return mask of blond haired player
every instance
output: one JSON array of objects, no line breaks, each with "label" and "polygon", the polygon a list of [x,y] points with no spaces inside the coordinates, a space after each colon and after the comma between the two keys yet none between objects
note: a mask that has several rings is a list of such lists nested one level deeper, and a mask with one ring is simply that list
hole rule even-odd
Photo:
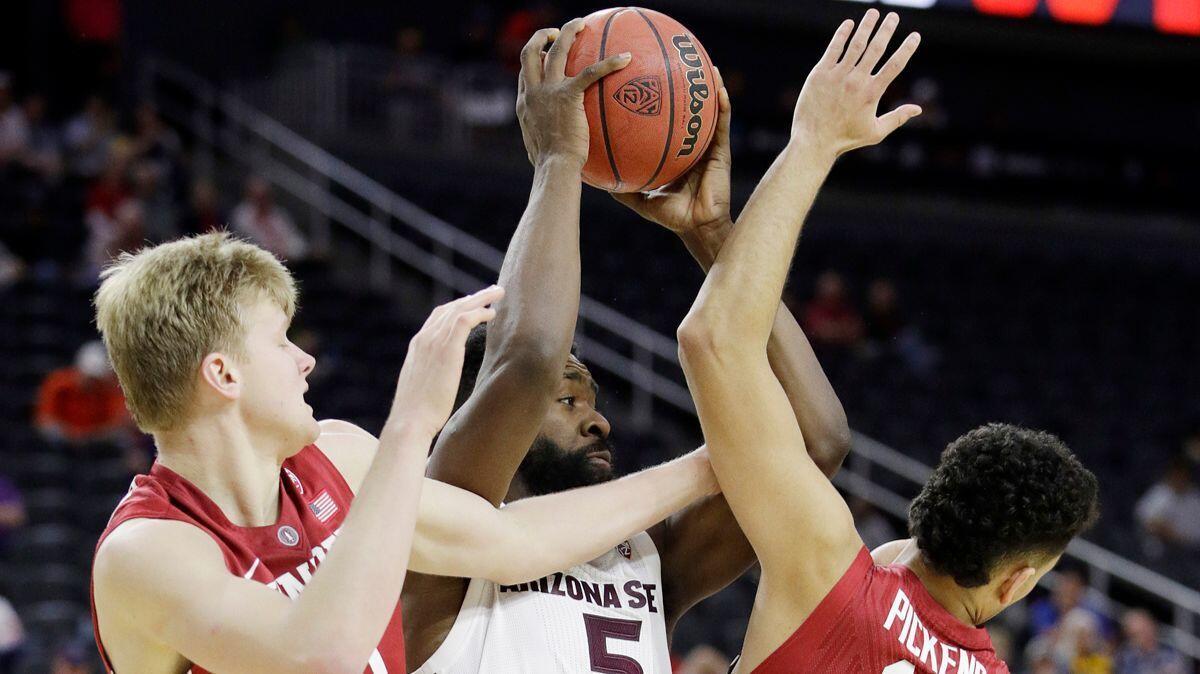
[{"label": "blond haired player", "polygon": [[287,331],[297,303],[294,282],[285,268],[264,250],[220,233],[166,243],[123,257],[107,271],[96,297],[97,322],[137,423],[155,437],[159,457],[149,474],[137,477],[100,539],[93,568],[93,619],[98,643],[108,671],[142,674],[188,672],[405,672],[399,596],[408,565],[423,572],[486,577],[512,584],[588,559],[715,488],[705,456],[697,453],[617,482],[526,501],[500,511],[475,495],[422,477],[430,443],[449,415],[462,365],[464,341],[471,327],[490,319],[504,291],[495,286],[437,308],[410,343],[389,416],[379,439],[344,421],[317,422],[303,397],[315,360],[288,340]]}]

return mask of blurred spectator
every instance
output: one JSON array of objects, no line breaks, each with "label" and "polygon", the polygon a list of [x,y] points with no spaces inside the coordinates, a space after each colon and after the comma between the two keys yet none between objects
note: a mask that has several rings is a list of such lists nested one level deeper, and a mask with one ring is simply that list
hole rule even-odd
[{"label": "blurred spectator", "polygon": [[849,347],[858,344],[863,336],[863,322],[859,312],[849,303],[844,281],[841,275],[833,271],[826,271],[819,276],[816,283],[816,293],[814,299],[805,306],[802,316],[802,322],[807,335],[815,344],[838,347]]},{"label": "blurred spectator", "polygon": [[74,639],[57,649],[51,667],[50,674],[92,674],[94,671],[92,655],[92,647],[84,639]]},{"label": "blurred spectator", "polygon": [[[1027,649],[1027,658],[1036,665],[1035,671],[1052,671],[1064,674],[1108,674],[1114,670],[1108,644],[1102,632],[1102,623],[1099,617],[1092,612],[1082,608],[1076,608],[1065,614],[1056,627],[1031,641]],[[1045,663],[1047,659],[1053,664],[1053,668],[1047,670]]]},{"label": "blurred spectator", "polygon": [[877,278],[869,287],[865,319],[866,353],[869,358],[893,353],[915,374],[924,376],[931,373],[937,362],[937,352],[926,343],[919,329],[910,322],[901,308],[896,287],[891,280]]},{"label": "blurred spectator", "polygon": [[275,203],[271,187],[264,178],[253,175],[246,180],[244,200],[235,207],[231,217],[232,230],[245,236],[282,259],[293,262],[303,260],[308,254],[308,245],[289,214]]},{"label": "blurred spectator", "polygon": [[115,116],[110,106],[102,96],[94,95],[88,98],[82,111],[67,122],[64,132],[64,142],[68,155],[69,168],[76,174],[86,178],[95,178],[104,170],[109,158],[109,147],[117,137]]},{"label": "blurred spectator", "polygon": [[228,228],[228,217],[220,207],[219,196],[215,185],[209,178],[200,178],[193,183],[188,207],[180,224],[184,234],[203,234]]},{"label": "blurred spectator", "polygon": [[25,147],[28,140],[28,128],[23,111],[14,101],[11,75],[4,71],[0,71],[0,166],[4,165],[19,155]]},{"label": "blurred spectator", "polygon": [[23,148],[20,153],[19,160],[28,170],[46,180],[56,179],[62,172],[62,159],[60,138],[57,130],[47,119],[47,101],[44,95],[36,93],[30,95],[23,101],[22,108],[25,126]]},{"label": "blurred spectator", "polygon": [[174,201],[169,190],[162,183],[162,175],[154,162],[143,159],[135,163],[132,168],[132,179],[134,195],[142,207],[142,232],[140,237],[154,243],[160,243],[179,237],[178,218]]},{"label": "blurred spectator", "polygon": [[727,674],[731,664],[729,659],[712,646],[700,645],[692,649],[675,672],[677,674]]},{"label": "blurred spectator", "polygon": [[1163,477],[1136,503],[1135,514],[1146,535],[1147,555],[1160,556],[1172,548],[1195,550],[1200,547],[1200,491],[1193,478],[1193,468],[1186,456],[1180,455],[1172,460]]},{"label": "blurred spectator", "polygon": [[102,217],[110,220],[115,217],[117,206],[130,196],[128,181],[128,173],[133,154],[133,147],[127,139],[115,139],[108,147],[103,170],[89,186],[85,200],[86,218],[90,226],[93,219]]},{"label": "blurred spectator", "polygon": [[123,395],[110,366],[104,346],[97,340],[85,344],[78,350],[74,366],[52,371],[43,382],[38,395],[35,422],[38,430],[47,440],[64,441],[72,445],[117,440],[129,430],[129,420]]},{"label": "blurred spectator", "polygon": [[0,242],[0,290],[2,290],[12,283],[20,278],[24,273],[26,266],[24,262],[5,246],[3,242]]},{"label": "blurred spectator", "polygon": [[0,473],[0,555],[5,552],[8,542],[9,535],[14,531],[24,526],[27,522],[27,513],[22,495],[14,483],[4,475]]},{"label": "blurred spectator", "polygon": [[1117,674],[1185,674],[1186,670],[1184,660],[1180,654],[1159,641],[1157,621],[1146,610],[1134,609],[1126,612],[1122,619],[1122,626],[1126,642],[1117,653],[1115,660]]},{"label": "blurred spectator", "polygon": [[1029,621],[1032,634],[1036,637],[1041,636],[1058,628],[1065,616],[1078,609],[1093,615],[1096,619],[1102,632],[1106,635],[1111,635],[1112,629],[1100,608],[1087,595],[1088,589],[1086,577],[1080,567],[1064,566],[1058,572],[1051,595],[1034,601],[1029,607]]},{"label": "blurred spectator", "polygon": [[867,548],[872,550],[885,543],[901,538],[897,530],[887,518],[869,502],[859,497],[853,497],[850,502],[851,511],[854,518],[856,528]]},{"label": "blurred spectator", "polygon": [[136,124],[136,131],[133,141],[133,150],[137,157],[151,161],[158,171],[163,184],[169,188],[172,195],[176,194],[174,185],[179,176],[182,154],[182,143],[178,135],[162,119],[156,107],[148,102],[143,102],[138,107],[135,114]]},{"label": "blurred spectator", "polygon": [[99,217],[91,218],[87,222],[89,233],[87,248],[87,264],[84,272],[89,279],[94,279],[105,265],[121,252],[134,250],[142,243],[144,236],[144,209],[142,203],[136,199],[128,198],[118,204],[113,219]]},{"label": "blurred spectator", "polygon": [[19,617],[9,601],[4,597],[0,595],[0,674],[16,674],[25,641],[25,633]]}]

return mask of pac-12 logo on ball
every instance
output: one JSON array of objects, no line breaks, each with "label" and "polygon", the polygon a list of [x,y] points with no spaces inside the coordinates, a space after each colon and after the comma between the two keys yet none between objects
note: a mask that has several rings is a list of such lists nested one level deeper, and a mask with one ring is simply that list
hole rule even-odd
[{"label": "pac-12 logo on ball", "polygon": [[661,111],[661,84],[659,78],[652,76],[643,76],[628,81],[613,94],[612,98],[626,109],[637,114],[649,116],[658,115]]},{"label": "pac-12 logo on ball", "polygon": [[681,61],[687,68],[685,75],[688,82],[688,111],[689,117],[686,124],[686,134],[676,157],[688,156],[694,151],[703,122],[700,114],[704,107],[704,102],[710,97],[710,88],[706,81],[702,59],[693,39],[689,34],[672,36],[671,41],[677,52]]}]

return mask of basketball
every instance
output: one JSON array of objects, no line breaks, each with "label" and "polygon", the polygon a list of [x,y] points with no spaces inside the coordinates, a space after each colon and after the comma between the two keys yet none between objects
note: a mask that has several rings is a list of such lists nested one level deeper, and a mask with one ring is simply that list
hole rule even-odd
[{"label": "basketball", "polygon": [[694,35],[671,17],[650,9],[629,7],[601,10],[586,17],[585,27],[577,36],[568,55],[566,75],[573,76],[592,63],[615,54],[631,52],[630,65],[596,82],[586,90],[584,103],[590,129],[589,155],[583,170],[583,180],[594,187],[614,192],[636,192],[654,190],[680,177],[704,155],[716,127],[718,103],[713,66],[709,56]]}]

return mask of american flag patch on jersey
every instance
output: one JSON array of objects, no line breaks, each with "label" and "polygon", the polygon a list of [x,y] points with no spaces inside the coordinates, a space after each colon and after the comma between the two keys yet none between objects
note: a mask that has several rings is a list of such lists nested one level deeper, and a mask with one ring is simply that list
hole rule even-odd
[{"label": "american flag patch on jersey", "polygon": [[323,490],[314,501],[310,502],[308,506],[320,522],[325,522],[338,511],[338,506],[329,494],[327,490]]}]

